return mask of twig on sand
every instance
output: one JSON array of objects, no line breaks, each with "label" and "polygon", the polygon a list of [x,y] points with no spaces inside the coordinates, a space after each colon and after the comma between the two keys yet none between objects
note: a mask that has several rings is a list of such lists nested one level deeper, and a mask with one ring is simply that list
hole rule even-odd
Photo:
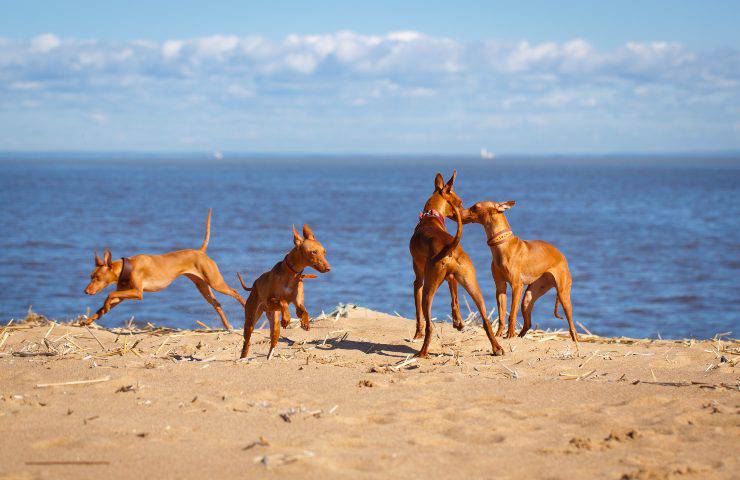
[{"label": "twig on sand", "polygon": [[519,377],[518,371],[511,369],[502,363],[500,363],[501,366],[508,371],[513,379],[518,379]]},{"label": "twig on sand", "polygon": [[591,335],[593,335],[585,325],[580,322],[576,322],[586,334]]},{"label": "twig on sand", "polygon": [[411,357],[410,353],[406,358],[406,359],[396,364],[396,365],[389,366],[387,367],[395,372],[401,371],[400,370],[400,369],[413,363],[417,362],[417,358],[411,358]]},{"label": "twig on sand", "polygon": [[211,330],[211,328],[207,325],[200,321],[196,320],[196,323],[202,327],[207,330]]},{"label": "twig on sand", "polygon": [[46,339],[52,331],[55,328],[56,324],[55,322],[51,322],[51,325],[45,334],[43,338]]},{"label": "twig on sand", "polygon": [[156,351],[154,355],[155,357],[159,355],[160,352],[165,345],[168,341],[173,335],[168,335],[170,336],[166,337],[160,346]]},{"label": "twig on sand", "polygon": [[107,376],[96,379],[88,380],[80,380],[64,382],[47,383],[41,384],[36,384],[36,388],[43,388],[56,386],[77,385],[82,385],[86,384],[99,383],[111,380],[111,376]]},{"label": "twig on sand", "polygon": [[103,350],[107,350],[107,349],[98,338],[91,330],[87,325],[84,325],[84,327],[87,331],[93,337]]},{"label": "twig on sand", "polygon": [[0,349],[1,351],[5,343],[9,337],[11,332],[4,332],[2,336],[2,338],[0,338]]}]

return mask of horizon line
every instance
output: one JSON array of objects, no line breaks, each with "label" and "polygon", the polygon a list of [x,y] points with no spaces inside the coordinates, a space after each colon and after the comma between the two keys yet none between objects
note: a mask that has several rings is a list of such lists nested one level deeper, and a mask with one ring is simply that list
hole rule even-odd
[{"label": "horizon line", "polygon": [[[0,150],[0,158],[17,157],[70,156],[91,158],[97,156],[121,156],[158,157],[170,155],[182,155],[190,157],[198,157],[213,158],[215,153],[233,159],[248,157],[314,157],[318,156],[335,157],[352,157],[377,158],[384,157],[409,158],[428,157],[435,158],[457,156],[464,158],[486,160],[478,154],[469,152],[407,152],[315,151],[260,151],[217,149],[204,149],[182,150],[55,150]],[[684,157],[697,157],[702,156],[724,158],[740,157],[740,150],[695,150],[675,151],[665,150],[647,151],[608,151],[576,152],[494,152],[494,159],[527,157],[538,158],[556,158],[567,157],[574,158],[597,157],[664,157],[671,156]]]}]

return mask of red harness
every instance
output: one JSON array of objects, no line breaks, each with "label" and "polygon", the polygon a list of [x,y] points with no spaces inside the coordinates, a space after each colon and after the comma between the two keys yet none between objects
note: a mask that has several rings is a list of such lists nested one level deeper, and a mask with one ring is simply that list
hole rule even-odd
[{"label": "red harness", "polygon": [[445,221],[445,217],[441,213],[434,209],[432,209],[424,212],[420,212],[419,217],[420,222],[424,218],[431,217],[437,220],[441,224],[442,228],[446,230]]}]

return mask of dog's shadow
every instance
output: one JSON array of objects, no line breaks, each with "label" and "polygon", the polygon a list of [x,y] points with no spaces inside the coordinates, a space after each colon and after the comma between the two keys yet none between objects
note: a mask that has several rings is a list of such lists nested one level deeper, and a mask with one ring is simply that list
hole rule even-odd
[{"label": "dog's shadow", "polygon": [[[418,351],[407,345],[380,343],[337,338],[332,338],[324,340],[317,339],[305,342],[305,345],[315,346],[317,350],[323,351],[342,350],[359,350],[366,354],[375,354],[392,357],[402,357],[409,354],[414,354]],[[285,341],[290,347],[298,342],[289,339],[285,337],[281,337],[281,341]]]}]

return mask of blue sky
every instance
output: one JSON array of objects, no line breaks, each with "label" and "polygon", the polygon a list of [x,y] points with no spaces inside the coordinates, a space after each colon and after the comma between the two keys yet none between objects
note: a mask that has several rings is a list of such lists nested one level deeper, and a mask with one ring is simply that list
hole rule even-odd
[{"label": "blue sky", "polygon": [[171,151],[351,152],[360,153],[473,153],[484,147],[502,153],[720,151],[740,148],[740,5],[730,1],[556,2],[434,2],[280,2],[0,1],[0,150]]}]

